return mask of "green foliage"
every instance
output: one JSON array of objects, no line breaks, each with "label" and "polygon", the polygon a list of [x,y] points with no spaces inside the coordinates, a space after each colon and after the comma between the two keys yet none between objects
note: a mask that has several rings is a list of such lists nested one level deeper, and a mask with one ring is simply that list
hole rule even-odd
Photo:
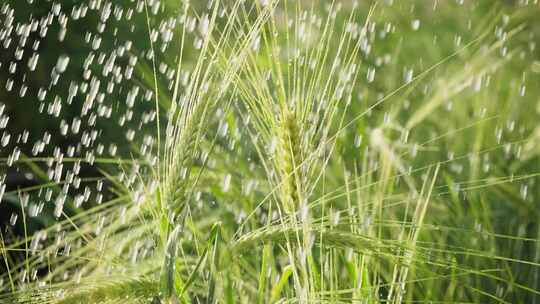
[{"label": "green foliage", "polygon": [[[0,55],[0,119],[1,131],[0,207],[7,217],[0,233],[0,303],[415,303],[540,303],[540,126],[540,97],[539,8],[535,1],[498,2],[488,1],[373,1],[175,1],[142,0],[68,2],[9,1],[0,5],[0,42],[6,45]],[[41,59],[35,71],[30,66],[37,53]],[[34,184],[14,181],[19,174]],[[59,55],[53,44],[68,46]],[[69,58],[65,72],[60,58]]]}]

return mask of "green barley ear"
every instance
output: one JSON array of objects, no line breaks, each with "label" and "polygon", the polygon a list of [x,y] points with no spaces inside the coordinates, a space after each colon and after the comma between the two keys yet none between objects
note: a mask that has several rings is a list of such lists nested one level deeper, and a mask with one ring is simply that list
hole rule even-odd
[{"label": "green barley ear", "polygon": [[[142,303],[147,302],[157,293],[158,287],[155,281],[151,279],[127,279],[123,280],[103,283],[95,287],[82,287],[78,286],[75,290],[71,289],[66,297],[53,303],[59,304],[82,303],[120,303],[126,301],[129,303]],[[126,300],[126,295],[129,295],[128,300]]]},{"label": "green barley ear", "polygon": [[295,114],[286,108],[284,111],[279,136],[279,148],[278,152],[280,156],[279,162],[283,182],[282,183],[282,201],[285,211],[290,214],[297,210],[301,197],[300,170],[296,167],[302,163],[302,159],[301,146],[299,134],[300,130],[297,122]]},{"label": "green barley ear", "polygon": [[177,298],[176,285],[181,283],[181,279],[177,270],[176,263],[178,244],[179,235],[183,228],[183,225],[177,225],[174,230],[170,233],[165,250],[165,260],[163,266],[161,270],[160,289],[162,297],[166,301],[172,302],[178,299]]}]

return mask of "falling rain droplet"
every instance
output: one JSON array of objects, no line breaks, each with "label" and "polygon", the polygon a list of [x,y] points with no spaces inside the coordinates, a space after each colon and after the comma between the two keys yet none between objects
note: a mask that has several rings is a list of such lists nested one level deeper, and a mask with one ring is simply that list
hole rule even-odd
[{"label": "falling rain droplet", "polygon": [[68,65],[70,61],[70,57],[64,54],[63,54],[61,55],[60,55],[57,61],[55,68],[56,72],[60,74],[66,71]]},{"label": "falling rain droplet", "polygon": [[230,188],[231,178],[231,174],[226,174],[223,179],[222,188],[223,192],[228,192]]},{"label": "falling rain droplet", "polygon": [[13,226],[16,224],[18,217],[19,216],[15,213],[12,213],[9,221],[10,225]]},{"label": "falling rain droplet", "polygon": [[418,19],[416,19],[411,22],[411,26],[414,31],[417,31],[419,29],[420,25],[420,20]]},{"label": "falling rain droplet", "polygon": [[404,73],[404,79],[405,83],[410,83],[413,79],[413,69],[406,69]]},{"label": "falling rain droplet", "polygon": [[366,76],[367,82],[370,83],[374,81],[375,75],[375,68],[370,68],[372,67],[368,68]]},{"label": "falling rain droplet", "polygon": [[523,184],[522,183],[520,190],[520,192],[521,198],[525,200],[527,198],[528,186],[529,185]]}]

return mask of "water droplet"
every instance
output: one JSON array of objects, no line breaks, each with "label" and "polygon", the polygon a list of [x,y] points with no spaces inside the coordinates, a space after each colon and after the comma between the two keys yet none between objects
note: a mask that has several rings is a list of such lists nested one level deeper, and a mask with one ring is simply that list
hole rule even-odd
[{"label": "water droplet", "polygon": [[207,14],[206,14],[202,16],[203,17],[199,20],[199,24],[198,29],[202,37],[206,37],[208,35],[209,31],[209,24],[210,22]]},{"label": "water droplet", "polygon": [[413,79],[413,69],[405,69],[404,74],[404,79],[405,83],[410,83]]},{"label": "water droplet", "polygon": [[231,174],[226,174],[223,179],[222,186],[223,193],[224,192],[228,192],[230,188],[231,178]]},{"label": "water droplet", "polygon": [[10,225],[13,226],[16,224],[18,217],[19,216],[15,213],[12,213],[9,221]]},{"label": "water droplet", "polygon": [[370,83],[374,81],[375,75],[375,68],[370,68],[372,67],[368,68],[366,76],[367,82]]},{"label": "water droplet", "polygon": [[522,84],[520,87],[519,91],[519,95],[522,97],[524,97],[526,92],[526,88],[525,84]]},{"label": "water droplet", "polygon": [[520,192],[521,198],[525,200],[527,198],[528,186],[527,184],[522,184],[520,188]]},{"label": "water droplet", "polygon": [[411,26],[414,31],[417,31],[419,29],[420,25],[420,20],[418,19],[416,19],[411,22]]}]

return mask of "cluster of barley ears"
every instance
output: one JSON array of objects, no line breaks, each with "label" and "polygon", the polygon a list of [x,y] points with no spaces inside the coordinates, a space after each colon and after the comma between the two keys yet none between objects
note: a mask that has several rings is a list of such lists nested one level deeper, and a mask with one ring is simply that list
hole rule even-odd
[{"label": "cluster of barley ears", "polygon": [[[130,143],[125,156],[96,157],[92,154],[65,157],[60,147],[51,157],[5,155],[10,167],[27,168],[51,183],[1,193],[19,204],[25,237],[19,239],[2,231],[0,242],[4,273],[0,277],[0,303],[370,303],[457,302],[534,303],[540,299],[540,260],[538,191],[540,131],[537,125],[539,89],[525,85],[540,80],[540,70],[535,43],[539,29],[532,17],[539,10],[530,4],[510,8],[485,4],[440,3],[425,11],[417,2],[298,1],[282,0],[236,1],[214,0],[203,3],[141,0],[124,3],[139,13],[144,48],[129,50],[136,77],[119,83],[127,100],[139,100],[149,111],[148,125],[139,124],[140,139],[126,134]],[[98,167],[101,181],[105,180],[112,197],[82,209],[79,203],[98,196],[72,194],[65,187],[74,181],[57,179],[70,162]],[[451,22],[470,9],[487,15],[470,17],[467,29],[452,36],[423,34],[418,19],[403,16],[431,16],[449,10],[443,22]],[[56,222],[31,234],[27,230],[30,206],[49,190],[55,195]],[[96,104],[106,107],[110,99],[100,97],[100,77],[81,83],[90,88],[81,102],[83,120]],[[111,1],[90,1],[85,9],[102,17],[111,14]],[[10,4],[4,4],[0,21],[11,25],[15,16]],[[56,3],[51,3],[50,19],[62,19]],[[130,103],[120,121],[129,121],[134,109]],[[43,169],[42,162],[56,164],[57,171]],[[515,211],[515,220],[507,219],[509,210]],[[60,60],[53,75],[63,68]],[[114,111],[125,111],[118,103]]]}]

